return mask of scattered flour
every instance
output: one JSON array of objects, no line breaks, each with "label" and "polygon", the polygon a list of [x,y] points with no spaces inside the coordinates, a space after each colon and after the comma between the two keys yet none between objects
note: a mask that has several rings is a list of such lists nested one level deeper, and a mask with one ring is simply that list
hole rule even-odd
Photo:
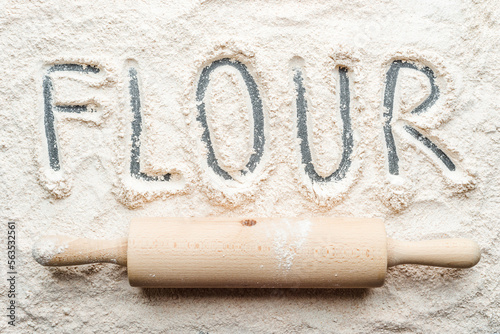
[{"label": "scattered flour", "polygon": [[50,263],[55,256],[61,253],[68,248],[68,244],[61,244],[59,238],[55,237],[49,238],[51,237],[44,237],[37,241],[33,247],[32,251],[32,255],[35,260],[39,263],[43,265]]},{"label": "scattered flour", "polygon": [[277,222],[274,227],[275,233],[273,246],[278,262],[280,268],[287,270],[292,268],[294,258],[296,254],[300,249],[302,245],[307,238],[311,227],[311,222],[308,220],[303,220],[292,222],[292,223],[287,220]]},{"label": "scattered flour", "polygon": [[[18,250],[17,327],[11,329],[3,317],[0,333],[18,333],[256,333],[500,333],[499,249],[500,193],[500,80],[500,10],[497,1],[287,1],[104,1],[53,1],[3,1],[0,12],[0,200],[1,240],[5,240],[5,222],[16,221]],[[264,217],[360,216],[384,218],[389,237],[406,240],[460,236],[477,240],[483,252],[481,262],[469,271],[411,266],[390,268],[385,286],[371,290],[280,290],[135,289],[126,284],[126,268],[104,264],[62,268],[44,268],[33,260],[30,249],[40,235],[58,233],[93,239],[125,237],[131,217],[139,216],[247,216]],[[291,269],[309,228],[307,220],[273,234],[275,256],[283,271]],[[213,72],[204,99],[197,98],[203,68],[225,57],[243,64],[257,86],[262,107],[263,124],[259,123],[259,109],[241,73],[233,67],[220,67]],[[388,120],[384,103],[386,74],[395,60],[406,60],[418,69],[402,68],[395,87],[393,120]],[[307,107],[306,136],[310,150],[310,165],[298,135],[298,90],[294,75],[301,69]],[[433,70],[440,92],[435,104],[423,113],[411,112],[429,96],[431,84],[423,70],[426,66]],[[411,125],[441,150],[456,165],[453,172],[420,140],[404,129]],[[388,156],[391,152],[383,130],[388,123],[392,128],[399,164],[399,175],[389,173]],[[36,248],[35,258],[44,263],[63,249],[55,244]],[[203,137],[208,128],[221,173],[208,157],[211,153]],[[5,308],[6,279],[2,276],[0,306]],[[200,124],[200,107],[205,103],[207,126]],[[48,150],[58,147],[59,168]],[[0,251],[0,266],[5,269],[6,250]],[[320,180],[333,175],[329,182],[311,182],[311,175]],[[53,141],[46,136],[53,124]],[[350,98],[343,89],[348,80]],[[254,157],[257,165],[247,163]]]}]

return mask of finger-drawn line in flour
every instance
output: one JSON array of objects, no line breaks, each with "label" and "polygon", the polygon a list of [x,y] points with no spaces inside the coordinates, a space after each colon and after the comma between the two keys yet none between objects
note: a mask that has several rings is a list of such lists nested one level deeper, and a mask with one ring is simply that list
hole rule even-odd
[{"label": "finger-drawn line in flour", "polygon": [[[44,124],[47,141],[49,161],[50,168],[55,171],[59,171],[60,167],[59,148],[58,150],[57,136],[55,130],[55,122],[54,111],[74,113],[80,113],[89,111],[86,105],[68,105],[62,106],[53,104],[53,85],[50,73],[62,71],[74,71],[84,73],[92,73],[96,74],[100,72],[100,69],[94,66],[75,64],[55,64],[49,68],[43,78],[44,117]],[[91,113],[96,110],[90,109]]]},{"label": "finger-drawn line in flour", "polygon": [[[393,118],[396,86],[400,69],[405,68],[413,69],[421,72],[426,75],[429,80],[431,88],[429,95],[421,104],[410,112],[414,114],[420,114],[428,110],[439,99],[440,93],[439,87],[435,83],[436,78],[433,71],[430,67],[426,66],[419,68],[416,64],[401,60],[394,60],[386,74],[386,85],[384,95],[384,111],[383,115],[385,122],[383,127],[387,150],[389,173],[393,175],[399,175],[399,160],[391,123]],[[404,125],[404,129],[411,135],[419,141],[441,160],[446,167],[451,171],[455,171],[456,167],[449,157],[428,138],[424,136],[416,129],[409,125]]]},{"label": "finger-drawn line in flour", "polygon": [[248,171],[253,172],[257,166],[261,159],[264,151],[265,138],[264,133],[264,123],[263,106],[257,84],[245,65],[239,61],[227,58],[224,58],[213,62],[202,70],[198,83],[196,94],[198,113],[197,120],[201,123],[203,130],[202,139],[205,143],[208,151],[207,156],[207,162],[214,172],[227,180],[233,180],[230,174],[221,168],[216,157],[210,136],[210,132],[207,121],[206,108],[204,100],[206,92],[210,82],[210,76],[213,71],[222,66],[230,66],[239,71],[246,85],[250,98],[253,115],[253,122],[254,126],[253,137],[253,151],[244,169],[239,171],[244,176]]},{"label": "finger-drawn line in flour", "polygon": [[142,125],[141,105],[138,78],[136,69],[132,67],[129,70],[129,85],[130,103],[133,115],[131,142],[132,140],[130,167],[130,172],[133,177],[147,181],[169,181],[171,176],[169,173],[158,176],[151,176],[141,171],[140,164],[140,153]]},{"label": "finger-drawn line in flour", "polygon": [[339,74],[340,94],[340,112],[343,125],[342,139],[343,145],[342,157],[338,167],[333,173],[326,177],[321,176],[316,171],[312,159],[308,136],[307,121],[307,116],[308,108],[305,96],[306,91],[303,82],[304,80],[301,68],[294,68],[294,79],[297,95],[296,101],[298,138],[301,139],[300,146],[302,158],[302,162],[305,166],[305,171],[312,181],[321,182],[328,182],[334,180],[338,181],[343,179],[351,166],[351,155],[353,151],[353,133],[350,116],[350,97],[348,73],[348,69],[344,67],[338,67]]},{"label": "finger-drawn line in flour", "polygon": [[423,135],[418,131],[412,127],[404,124],[404,129],[411,135],[436,154],[436,155],[445,165],[450,171],[454,171],[456,169],[455,165],[447,155],[440,149],[428,138]]}]

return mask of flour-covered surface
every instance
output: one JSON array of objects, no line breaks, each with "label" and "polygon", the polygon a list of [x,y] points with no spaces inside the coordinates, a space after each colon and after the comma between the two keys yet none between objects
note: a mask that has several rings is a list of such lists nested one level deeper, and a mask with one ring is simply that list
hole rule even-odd
[{"label": "flour-covered surface", "polygon": [[[500,207],[500,79],[500,12],[497,1],[305,1],[206,1],[150,2],[96,0],[74,4],[64,1],[7,1],[2,4],[0,27],[0,189],[2,245],[7,245],[7,221],[15,221],[17,235],[16,328],[10,326],[5,315],[0,322],[0,331],[16,333],[422,333],[500,333]],[[229,289],[141,289],[128,286],[125,268],[109,264],[62,268],[44,268],[33,259],[31,249],[41,234],[64,234],[90,238],[125,237],[132,216],[246,216],[257,217],[359,216],[384,218],[389,237],[410,240],[461,236],[478,241],[483,257],[475,268],[462,270],[404,266],[389,269],[385,286],[371,290]],[[2,246],[0,287],[3,315],[8,305],[7,250]],[[302,235],[309,227],[305,225],[285,235]],[[276,243],[287,253],[286,239],[277,237]],[[285,254],[285,267],[294,257]]]}]

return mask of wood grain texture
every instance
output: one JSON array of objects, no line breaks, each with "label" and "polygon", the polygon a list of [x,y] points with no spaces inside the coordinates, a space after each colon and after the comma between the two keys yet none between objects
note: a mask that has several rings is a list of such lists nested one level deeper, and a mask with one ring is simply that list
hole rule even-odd
[{"label": "wood grain texture", "polygon": [[247,218],[138,218],[131,222],[128,245],[128,271],[129,281],[132,286],[189,288],[198,287],[231,288],[256,287],[319,288],[374,287],[381,286],[385,279],[387,264],[386,233],[382,220],[361,218]]},{"label": "wood grain texture", "polygon": [[432,266],[456,268],[469,268],[475,265],[479,262],[481,256],[479,247],[476,242],[468,239],[446,239],[415,241],[401,241],[387,238],[388,256],[388,267],[404,264],[416,264]]},{"label": "wood grain texture", "polygon": [[33,256],[38,263],[47,266],[65,266],[86,264],[95,263],[112,263],[127,266],[127,238],[122,238],[111,240],[98,240],[79,238],[61,235],[54,235],[41,237],[32,249]]}]

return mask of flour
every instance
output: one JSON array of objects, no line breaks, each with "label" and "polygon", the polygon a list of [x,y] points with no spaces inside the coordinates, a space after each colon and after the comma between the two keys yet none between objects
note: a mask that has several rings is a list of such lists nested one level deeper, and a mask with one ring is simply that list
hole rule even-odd
[{"label": "flour", "polygon": [[[0,197],[2,222],[16,221],[18,232],[18,325],[14,330],[1,320],[0,332],[66,333],[121,332],[230,333],[263,332],[286,333],[395,333],[492,333],[500,331],[498,278],[500,274],[498,236],[500,175],[499,44],[499,11],[495,1],[474,2],[454,0],[444,2],[296,1],[199,1],[143,2],[85,1],[77,3],[4,1],[0,15],[0,93]],[[126,284],[126,269],[107,264],[62,268],[44,268],[34,261],[30,249],[42,234],[62,234],[95,239],[110,239],[126,236],[130,219],[137,216],[249,216],[262,217],[358,216],[384,218],[389,237],[406,240],[461,236],[478,241],[483,252],[481,262],[470,271],[408,266],[389,269],[385,286],[371,290],[220,290],[135,289]],[[273,238],[272,250],[282,273],[291,269],[309,229],[307,220],[282,227]],[[34,258],[44,263],[63,250],[55,245],[35,248]],[[240,66],[223,65],[212,71],[205,87],[202,71],[225,59]],[[399,69],[393,90],[386,85],[390,69]],[[431,96],[438,97],[424,111],[418,108]],[[7,260],[1,251],[2,269]]]},{"label": "flour", "polygon": [[311,227],[311,222],[308,220],[302,220],[291,223],[287,220],[285,220],[278,223],[274,227],[274,241],[273,245],[279,268],[287,270],[291,269],[292,267],[295,256],[303,244],[306,240]]},{"label": "flour", "polygon": [[43,265],[49,264],[56,255],[61,254],[64,250],[68,248],[68,244],[62,244],[57,237],[52,238],[44,238],[36,243],[33,248],[32,253],[34,259],[39,263]]}]

